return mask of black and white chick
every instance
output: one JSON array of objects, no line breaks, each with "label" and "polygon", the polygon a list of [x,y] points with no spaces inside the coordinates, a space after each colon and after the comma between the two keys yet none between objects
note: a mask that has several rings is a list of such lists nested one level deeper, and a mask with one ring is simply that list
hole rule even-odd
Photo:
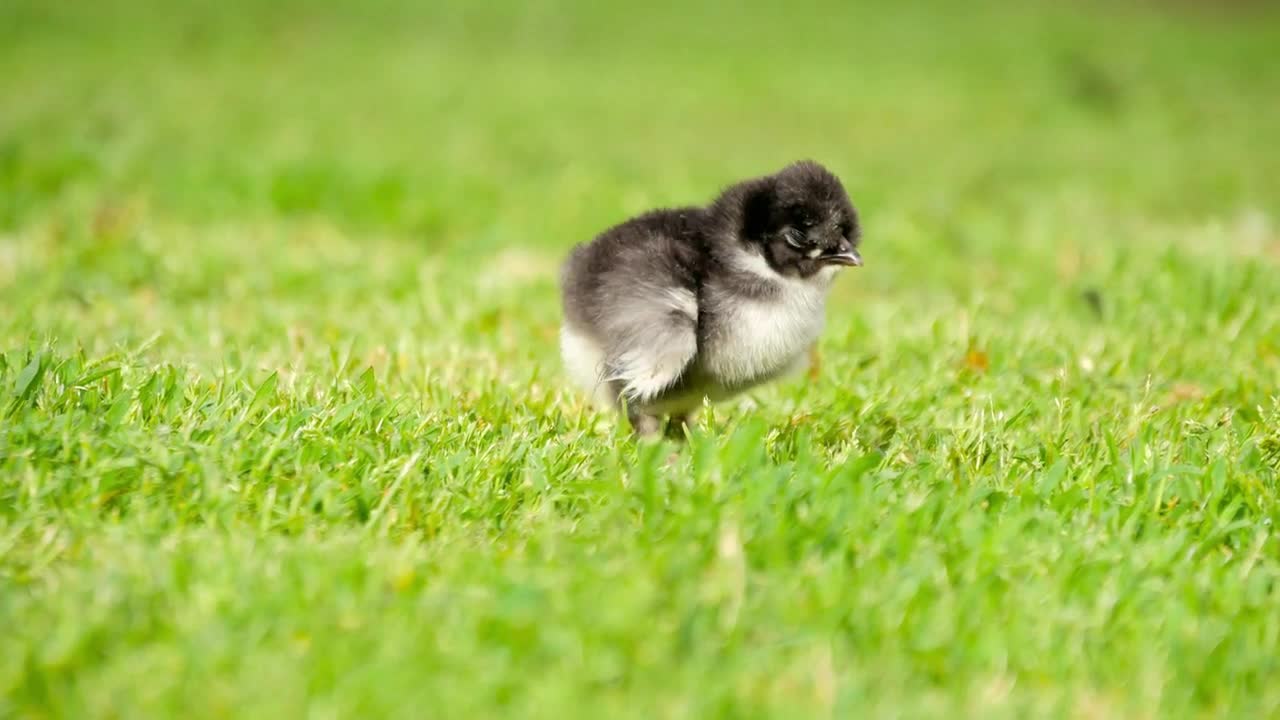
[{"label": "black and white chick", "polygon": [[778,172],[727,187],[709,206],[653,210],[613,227],[573,249],[561,272],[564,320],[561,331],[562,358],[572,379],[600,404],[624,411],[634,431],[641,436],[656,434],[669,419],[668,432],[678,432],[704,400],[719,401],[802,367],[823,328],[827,295],[836,273],[846,266],[861,266],[859,218],[840,180],[818,163],[806,161],[789,165]]}]

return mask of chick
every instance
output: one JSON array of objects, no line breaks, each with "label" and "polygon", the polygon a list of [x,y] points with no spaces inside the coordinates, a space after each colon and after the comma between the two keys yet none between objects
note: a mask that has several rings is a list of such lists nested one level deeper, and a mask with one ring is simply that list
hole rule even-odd
[{"label": "chick", "polygon": [[658,433],[667,419],[669,431],[679,431],[704,400],[721,401],[802,366],[824,326],[826,299],[834,277],[842,268],[861,265],[859,218],[840,180],[818,163],[803,160],[772,174],[727,187],[709,206],[653,210],[607,230],[572,250],[561,271],[564,321],[561,330],[562,358],[572,379],[598,403],[624,412],[635,432],[643,437]]}]

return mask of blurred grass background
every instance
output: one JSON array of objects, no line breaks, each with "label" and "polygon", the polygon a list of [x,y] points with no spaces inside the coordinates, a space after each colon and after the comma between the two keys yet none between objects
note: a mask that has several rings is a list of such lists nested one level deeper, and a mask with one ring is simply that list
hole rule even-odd
[{"label": "blurred grass background", "polygon": [[[821,2],[799,4],[516,2],[64,2],[0,0],[0,486],[0,619],[13,632],[0,650],[0,714],[24,717],[498,716],[883,716],[1270,717],[1280,708],[1276,519],[1280,361],[1280,152],[1280,12],[1267,3]],[[707,415],[689,449],[637,448],[560,386],[555,270],[569,246],[644,208],[706,201],[722,186],[807,156],[840,174],[864,217],[866,267],[836,287],[819,369]]]}]

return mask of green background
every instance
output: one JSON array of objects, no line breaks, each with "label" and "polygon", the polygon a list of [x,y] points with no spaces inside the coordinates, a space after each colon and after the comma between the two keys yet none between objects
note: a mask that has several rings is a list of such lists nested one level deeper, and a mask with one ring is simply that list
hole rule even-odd
[{"label": "green background", "polygon": [[[868,2],[616,5],[574,0],[482,3],[0,1],[0,716],[100,718],[305,717],[1263,717],[1280,712],[1280,548],[1275,533],[1280,476],[1280,151],[1280,15],[1263,3]],[[571,245],[644,208],[706,201],[725,185],[808,156],[841,175],[863,217],[865,267],[838,281],[815,371],[703,414],[689,445],[639,445],[565,387],[557,356],[557,267]]]}]

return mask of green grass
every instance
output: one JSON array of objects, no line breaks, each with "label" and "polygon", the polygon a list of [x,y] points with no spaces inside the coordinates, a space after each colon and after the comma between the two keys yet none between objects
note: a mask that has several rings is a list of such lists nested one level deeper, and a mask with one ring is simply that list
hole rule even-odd
[{"label": "green grass", "polygon": [[[1280,714],[1280,153],[1280,15],[1253,4],[821,3],[798,7],[600,7],[584,0],[484,3],[185,3],[0,1],[0,706],[0,718],[256,717],[1267,717]],[[566,389],[557,360],[557,266],[569,246],[641,208],[709,199],[722,184],[812,156],[842,175],[864,217],[867,267],[838,282],[816,372],[704,413],[688,446],[640,445]]]}]

